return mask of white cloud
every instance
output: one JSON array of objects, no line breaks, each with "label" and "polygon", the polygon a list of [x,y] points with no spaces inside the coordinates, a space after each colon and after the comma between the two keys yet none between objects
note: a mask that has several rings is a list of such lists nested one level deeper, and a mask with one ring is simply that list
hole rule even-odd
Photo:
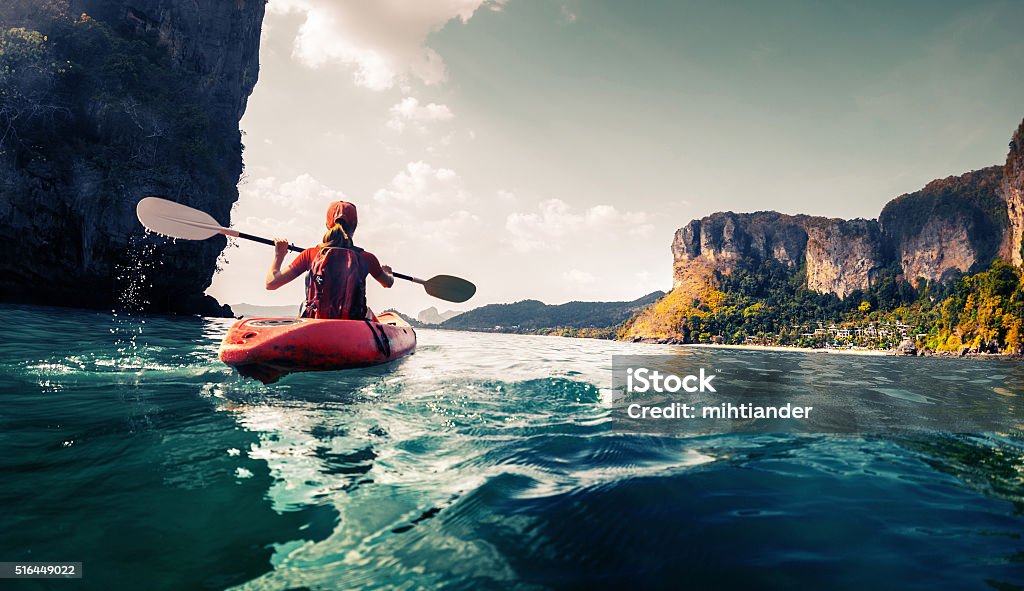
[{"label": "white cloud", "polygon": [[[631,224],[646,223],[647,213],[618,210],[605,204],[578,208],[556,198],[538,203],[519,196],[500,203],[495,190],[473,196],[456,170],[414,160],[394,172],[371,197],[357,199],[360,221],[355,241],[400,272],[425,277],[443,273],[466,277],[480,286],[477,304],[534,297],[554,303],[576,299],[629,299],[669,283],[669,261],[645,255],[663,242],[657,237],[626,239]],[[346,198],[340,188],[322,182],[308,173],[289,178],[253,177],[240,187],[241,196],[232,217],[236,228],[259,236],[286,238],[298,246],[310,247],[322,239],[324,209],[330,201]],[[228,302],[279,304],[299,302],[304,297],[302,280],[272,292],[264,290],[264,276],[273,254],[269,247],[236,240],[237,247],[227,250],[225,269],[218,274],[210,293]],[[388,291],[371,282],[369,297],[375,310],[392,306],[415,311],[436,303],[418,287],[403,283]],[[601,260],[601,268],[628,268],[637,273],[635,281],[609,282],[592,263]],[[523,243],[514,246],[501,228],[503,221]],[[508,257],[510,247],[531,253]],[[506,217],[507,207],[518,207],[520,212]],[[494,271],[494,260],[502,260],[500,271]],[[637,260],[648,263],[637,269]]]},{"label": "white cloud", "polygon": [[627,234],[631,236],[639,236],[646,235],[653,231],[654,226],[649,215],[643,212],[625,212],[623,219]]},{"label": "white cloud", "polygon": [[563,241],[570,239],[585,231],[601,240],[612,241],[620,239],[623,234],[633,236],[649,233],[653,226],[649,222],[649,216],[643,212],[621,212],[611,205],[597,205],[577,214],[566,202],[556,198],[540,202],[537,212],[510,214],[506,220],[506,229],[510,236],[507,242],[516,250],[522,252],[545,249],[559,250]]},{"label": "white cloud", "polygon": [[[479,216],[460,206],[469,200],[459,176],[451,169],[436,168],[421,162],[413,162],[395,176],[387,188],[378,191],[374,199],[357,202],[360,220],[357,242],[378,245],[391,245],[396,248],[429,249],[459,252],[480,238],[475,234],[481,225]],[[303,174],[290,181],[282,182],[273,177],[256,179],[241,187],[240,199],[233,215],[235,225],[258,235],[283,236],[302,246],[310,246],[319,238],[323,225],[323,213],[330,202],[346,198],[345,194],[322,183],[308,174]]]},{"label": "white cloud", "polygon": [[597,278],[591,273],[574,268],[568,271],[562,273],[562,278],[566,281],[571,283],[587,285],[595,283]]},{"label": "white cloud", "polygon": [[332,201],[346,199],[341,191],[335,190],[321,183],[309,174],[303,174],[290,181],[280,183],[276,177],[261,178],[240,187],[239,212],[244,214],[244,209],[252,208],[265,211],[269,208],[276,208],[282,216],[293,217],[297,214],[307,214],[324,208]]},{"label": "white cloud", "polygon": [[403,221],[403,225],[421,240],[450,252],[461,252],[465,246],[466,238],[478,228],[480,223],[479,217],[466,210],[456,210],[439,219],[425,220],[410,218]]},{"label": "white cloud", "polygon": [[553,246],[552,242],[578,230],[582,217],[571,213],[569,205],[560,199],[550,199],[539,204],[537,213],[514,213],[509,215],[506,220],[506,229],[511,235],[509,242],[518,251],[527,252]]},{"label": "white cloud", "polygon": [[331,64],[339,64],[354,69],[353,79],[356,84],[374,90],[389,89],[412,76],[427,84],[438,84],[446,79],[446,68],[441,56],[427,45],[428,35],[441,29],[452,20],[467,23],[481,6],[499,9],[504,0],[376,0],[369,2],[362,0],[271,0],[267,11],[272,15],[295,13],[303,14],[305,19],[294,41],[293,57],[308,68],[321,68]]},{"label": "white cloud", "polygon": [[461,177],[452,169],[436,167],[423,161],[409,162],[386,186],[376,191],[372,199],[366,206],[368,223],[365,228],[364,239],[389,243],[392,248],[409,252],[440,252],[457,253],[467,251],[483,239],[481,217],[469,207],[475,204]]},{"label": "white cloud", "polygon": [[303,10],[307,9],[309,2],[306,0],[270,0],[267,4],[266,9],[267,15],[281,15]]},{"label": "white cloud", "polygon": [[320,182],[309,174],[302,174],[292,180],[283,182],[273,176],[255,179],[240,186],[240,197],[232,214],[233,226],[256,235],[287,238],[294,244],[306,247],[316,243],[322,233],[324,212],[331,201],[348,199],[345,194]]},{"label": "white cloud", "polygon": [[424,208],[444,205],[448,207],[466,202],[469,196],[463,185],[462,179],[453,170],[445,168],[436,168],[429,164],[421,161],[407,163],[406,168],[395,175],[388,187],[378,190],[373,197],[379,205],[390,206]]},{"label": "white cloud", "polygon": [[[427,130],[427,124],[432,123],[449,121],[455,117],[450,109],[444,104],[430,103],[423,105],[414,97],[406,97],[399,103],[390,108],[390,118],[386,125],[397,132],[402,132],[409,126],[424,134]],[[447,141],[450,143],[450,136]]]}]

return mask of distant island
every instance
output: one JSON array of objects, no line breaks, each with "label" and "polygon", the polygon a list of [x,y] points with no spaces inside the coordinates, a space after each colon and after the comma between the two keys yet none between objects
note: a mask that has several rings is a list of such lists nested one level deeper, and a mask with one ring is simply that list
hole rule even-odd
[{"label": "distant island", "polygon": [[421,323],[425,325],[435,325],[440,324],[462,313],[461,311],[451,310],[446,310],[445,312],[441,312],[435,307],[431,307],[424,310],[420,311],[416,318]]},{"label": "distant island", "polygon": [[857,347],[925,354],[1024,353],[1024,280],[1021,268],[1024,248],[1024,122],[1012,136],[1006,164],[933,181],[918,192],[902,195],[885,206],[877,220],[846,220],[762,211],[751,213],[720,212],[690,222],[678,230],[671,245],[674,258],[674,290],[629,321],[617,338],[633,341],[738,345],[823,347]]},{"label": "distant island", "polygon": [[624,327],[628,320],[664,296],[665,292],[657,291],[636,300],[625,302],[585,302],[575,301],[557,305],[549,305],[536,300],[526,300],[509,304],[496,304],[486,305],[460,314],[438,325],[441,329],[493,332],[603,338],[615,338]]}]

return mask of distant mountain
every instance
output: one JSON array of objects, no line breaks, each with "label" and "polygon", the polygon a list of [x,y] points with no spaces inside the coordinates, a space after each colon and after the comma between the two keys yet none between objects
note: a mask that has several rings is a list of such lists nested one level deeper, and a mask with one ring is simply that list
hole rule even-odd
[{"label": "distant mountain", "polygon": [[411,317],[395,309],[388,308],[382,312],[391,312],[398,315],[401,318],[410,324],[413,328],[421,328],[425,325],[418,320]]},{"label": "distant mountain", "polygon": [[459,330],[469,330],[499,332],[547,332],[551,329],[603,329],[619,325],[663,296],[665,292],[657,291],[631,302],[585,302],[575,301],[557,305],[548,305],[536,300],[526,300],[510,304],[491,304],[462,313],[440,324],[439,328]]},{"label": "distant mountain", "polygon": [[296,317],[299,313],[299,304],[287,306],[264,306],[239,303],[230,306],[235,316],[247,318],[260,317]]},{"label": "distant mountain", "polygon": [[440,313],[436,307],[431,307],[422,311],[417,316],[417,318],[421,323],[429,325],[434,324],[439,324],[452,318],[462,313],[461,311],[450,310]]}]

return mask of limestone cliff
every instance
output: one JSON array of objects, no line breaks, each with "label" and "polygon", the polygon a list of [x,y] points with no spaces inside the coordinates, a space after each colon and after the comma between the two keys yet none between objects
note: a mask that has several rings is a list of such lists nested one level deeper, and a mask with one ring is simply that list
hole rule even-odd
[{"label": "limestone cliff", "polygon": [[922,278],[932,281],[940,281],[955,273],[969,272],[976,263],[987,265],[999,252],[1007,227],[1007,207],[1000,190],[1002,179],[1002,167],[994,166],[960,175],[933,181],[917,192],[900,196],[886,204],[879,218],[884,232],[893,242],[900,265],[906,278],[912,282]]},{"label": "limestone cliff", "polygon": [[676,268],[674,280],[676,286],[685,279],[685,272],[690,266],[691,261],[698,260],[727,273],[742,261],[774,259],[791,266],[798,265],[804,254],[808,237],[804,224],[809,216],[790,216],[771,211],[764,211],[747,214],[738,214],[731,212],[716,213],[699,220],[694,220],[676,232],[672,247]]},{"label": "limestone cliff", "polygon": [[1001,249],[1003,257],[1017,265],[1024,265],[1024,122],[1022,122],[1011,139],[1007,161],[1004,167],[1002,193],[1007,205],[1008,223],[1009,229],[1006,235],[1006,239]]},{"label": "limestone cliff", "polygon": [[[1024,122],[1012,137],[1006,166],[995,166],[929,182],[921,191],[897,197],[886,205],[878,219],[845,220],[763,211],[752,213],[719,212],[687,223],[676,231],[672,244],[674,264],[673,290],[631,319],[617,336],[622,339],[663,342],[824,346],[862,346],[872,348],[912,349],[955,354],[993,352],[1018,353],[1024,350],[1024,269],[1020,268],[1024,252]],[[964,273],[968,276],[954,286],[947,281]]]},{"label": "limestone cliff", "polygon": [[808,288],[821,293],[835,293],[842,299],[855,290],[865,290],[870,286],[887,262],[887,253],[878,223],[873,220],[848,220],[817,218],[808,218],[805,226],[808,236],[806,255],[806,280]]},{"label": "limestone cliff", "polygon": [[843,298],[856,290],[868,289],[882,270],[894,264],[907,282],[915,283],[919,279],[938,281],[983,268],[999,256],[1020,266],[1024,251],[1024,122],[1012,137],[1007,163],[933,181],[919,191],[897,197],[886,205],[877,220],[845,220],[763,211],[751,213],[720,212],[690,222],[678,230],[671,245],[674,258],[674,286],[679,286],[695,268],[701,274],[708,268],[727,274],[740,265],[774,259],[793,269],[805,264],[806,287],[820,293],[833,293]]},{"label": "limestone cliff", "polygon": [[145,195],[163,196],[203,209],[227,226],[243,164],[239,122],[258,75],[258,53],[265,2],[261,0],[11,0],[0,7],[1,71],[33,72],[31,76],[0,76],[0,252],[0,300],[94,307],[141,305],[152,311],[222,314],[228,311],[203,293],[210,283],[224,239],[177,243],[144,234],[134,214],[135,203]]},{"label": "limestone cliff", "polygon": [[787,215],[776,212],[765,211],[746,214],[728,212],[716,213],[699,220],[694,220],[677,231],[672,247],[675,263],[674,286],[678,287],[693,272],[697,260],[701,269],[710,267],[726,274],[742,263],[776,260],[793,269],[805,261],[808,286],[818,291],[836,293],[843,297],[854,290],[867,288],[886,261],[880,229],[877,222],[866,220],[848,221],[802,215]]}]

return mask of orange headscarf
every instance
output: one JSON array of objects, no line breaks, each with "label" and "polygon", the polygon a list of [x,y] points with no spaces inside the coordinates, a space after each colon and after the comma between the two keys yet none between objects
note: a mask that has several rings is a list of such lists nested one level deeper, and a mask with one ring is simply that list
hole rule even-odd
[{"label": "orange headscarf", "polygon": [[355,232],[358,221],[357,209],[354,204],[344,201],[335,201],[328,206],[326,218],[326,226],[329,230],[340,220],[344,221],[347,230],[350,234]]}]

